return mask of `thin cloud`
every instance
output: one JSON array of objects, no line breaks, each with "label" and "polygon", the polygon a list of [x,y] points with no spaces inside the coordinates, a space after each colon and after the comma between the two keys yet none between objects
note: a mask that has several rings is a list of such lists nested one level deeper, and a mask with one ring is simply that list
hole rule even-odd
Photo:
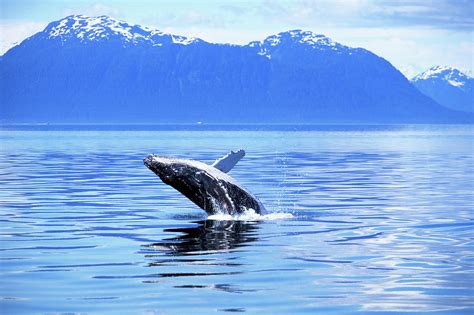
[{"label": "thin cloud", "polygon": [[336,0],[332,1],[326,0],[298,0],[294,1],[263,1],[257,9],[262,18],[271,21],[283,21],[289,23],[303,25],[311,25],[316,23],[320,25],[330,25],[334,27],[404,27],[419,26],[429,28],[465,31],[472,31],[474,26],[474,2],[462,0],[456,1],[438,0],[440,1],[404,0],[397,1],[387,0]]},{"label": "thin cloud", "polygon": [[0,55],[3,55],[7,50],[20,43],[25,39],[31,36],[45,28],[47,24],[46,22],[22,21],[0,21]]},{"label": "thin cloud", "polygon": [[465,31],[472,31],[474,26],[474,2],[461,0],[457,1],[386,1],[374,9],[370,15],[373,19],[375,25],[381,24],[390,25],[395,27],[408,26],[422,26],[432,28]]},{"label": "thin cloud", "polygon": [[92,5],[86,6],[71,7],[63,9],[63,15],[66,16],[72,15],[81,14],[89,16],[95,16],[106,15],[112,17],[118,18],[122,17],[122,11],[117,8],[98,3]]}]

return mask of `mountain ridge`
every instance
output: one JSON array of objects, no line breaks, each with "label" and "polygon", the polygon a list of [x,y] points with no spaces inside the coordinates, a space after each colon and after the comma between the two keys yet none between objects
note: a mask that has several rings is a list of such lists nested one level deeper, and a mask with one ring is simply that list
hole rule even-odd
[{"label": "mountain ridge", "polygon": [[1,83],[1,102],[0,119],[7,122],[61,122],[82,123],[105,122],[109,123],[196,122],[286,122],[290,123],[341,122],[473,122],[473,118],[444,108],[418,91],[401,73],[386,60],[362,48],[353,48],[334,42],[328,37],[308,31],[290,30],[244,45],[215,44],[199,39],[170,34],[102,16],[98,17],[70,16],[51,23],[43,30],[9,50],[0,60]]},{"label": "mountain ridge", "polygon": [[71,15],[61,20],[48,24],[44,31],[48,33],[49,38],[58,38],[63,41],[75,38],[83,42],[87,40],[94,41],[105,39],[109,40],[115,37],[122,39],[124,43],[128,43],[139,44],[147,41],[153,45],[161,45],[160,40],[186,45],[204,40],[194,38],[190,38],[183,36],[167,34],[160,31],[136,24],[130,24],[126,22],[114,19],[104,15],[95,17],[89,17],[82,15]]},{"label": "mountain ridge", "polygon": [[430,97],[440,104],[451,109],[469,112],[474,112],[474,79],[470,76],[455,68],[446,66],[434,66],[429,69],[413,77],[411,81],[421,92]]}]

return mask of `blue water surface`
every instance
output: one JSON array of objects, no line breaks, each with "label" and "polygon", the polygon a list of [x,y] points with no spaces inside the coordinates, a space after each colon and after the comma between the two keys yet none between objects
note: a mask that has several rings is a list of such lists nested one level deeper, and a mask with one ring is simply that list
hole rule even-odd
[{"label": "blue water surface", "polygon": [[[333,126],[204,126],[3,126],[0,132],[0,300],[0,314],[98,313],[103,314],[204,314],[234,313],[263,314],[380,314],[398,312],[433,314],[472,314],[474,310],[474,186],[474,131],[472,126]],[[143,166],[143,158],[150,153],[190,158],[211,162],[231,149],[245,148],[247,155],[229,174],[258,196],[269,212],[292,213],[294,218],[254,221],[208,221],[205,213]]]}]

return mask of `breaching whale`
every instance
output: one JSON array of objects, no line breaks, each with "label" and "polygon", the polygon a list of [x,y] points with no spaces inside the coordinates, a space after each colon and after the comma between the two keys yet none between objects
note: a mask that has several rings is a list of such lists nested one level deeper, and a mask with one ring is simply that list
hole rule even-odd
[{"label": "breaching whale", "polygon": [[264,207],[256,197],[234,179],[227,174],[245,154],[245,150],[240,150],[236,152],[231,152],[216,161],[211,165],[206,164],[198,161],[171,157],[161,156],[151,154],[144,159],[144,164],[159,177],[166,184],[171,186],[180,192],[198,206],[209,214],[223,213],[232,215],[242,213],[248,209],[252,209],[257,213],[261,213]]}]

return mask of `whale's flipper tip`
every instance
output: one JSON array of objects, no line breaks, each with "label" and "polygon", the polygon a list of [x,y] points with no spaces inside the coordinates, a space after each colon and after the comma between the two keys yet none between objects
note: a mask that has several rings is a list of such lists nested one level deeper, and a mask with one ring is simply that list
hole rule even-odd
[{"label": "whale's flipper tip", "polygon": [[227,154],[224,156],[216,160],[212,165],[214,167],[225,173],[229,172],[237,163],[239,161],[245,156],[245,152],[242,148],[237,151],[232,151]]}]

